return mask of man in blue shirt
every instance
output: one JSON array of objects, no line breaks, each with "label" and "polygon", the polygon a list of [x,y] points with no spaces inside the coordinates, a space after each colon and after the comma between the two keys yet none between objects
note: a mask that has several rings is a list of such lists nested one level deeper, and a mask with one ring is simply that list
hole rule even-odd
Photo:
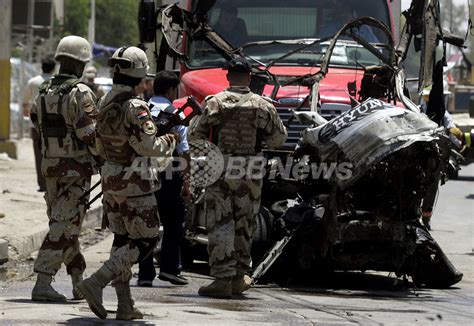
[{"label": "man in blue shirt", "polygon": [[[160,190],[155,193],[157,199],[160,218],[163,226],[163,236],[161,250],[159,279],[169,282],[176,285],[185,285],[189,283],[184,277],[180,275],[180,249],[184,234],[185,209],[183,198],[190,198],[189,183],[189,147],[187,139],[187,127],[182,125],[172,127],[169,131],[180,135],[180,139],[173,157],[180,157],[184,162],[184,170],[177,172],[175,167],[171,173],[164,171],[160,174],[161,186]],[[179,78],[174,73],[167,71],[161,71],[156,76],[153,84],[154,96],[149,100],[150,110],[154,119],[156,119],[161,111],[166,111],[173,113],[176,109],[171,102],[177,98],[178,86],[180,82]],[[138,286],[152,286],[152,282],[156,275],[153,263],[153,255],[151,255],[139,264]],[[160,133],[160,127],[158,124],[158,133]]]}]

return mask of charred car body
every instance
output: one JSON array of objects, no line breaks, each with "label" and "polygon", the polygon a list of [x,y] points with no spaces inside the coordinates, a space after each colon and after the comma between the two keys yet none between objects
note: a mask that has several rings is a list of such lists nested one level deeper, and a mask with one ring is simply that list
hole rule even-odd
[{"label": "charred car body", "polygon": [[[178,34],[187,46],[201,41],[226,60],[243,55],[254,62],[251,90],[257,93],[268,95],[278,108],[285,101],[298,101],[294,109],[280,112],[290,128],[290,141],[279,151],[264,151],[268,162],[266,175],[274,177],[264,179],[261,213],[256,218],[257,227],[253,245],[255,253],[254,262],[262,258],[262,250],[270,249],[255,270],[253,277],[255,283],[277,260],[279,277],[323,268],[349,270],[373,270],[394,272],[398,275],[410,275],[417,284],[444,287],[457,283],[462,277],[419,221],[422,203],[428,188],[438,184],[447,164],[450,150],[449,140],[434,120],[442,113],[443,107],[430,107],[431,119],[420,111],[407,95],[402,63],[414,32],[406,29],[399,46],[395,46],[390,30],[382,21],[371,17],[362,17],[349,22],[332,35],[316,39],[274,40],[245,44],[237,49],[213,30],[206,16],[216,1],[200,1],[190,12],[175,5],[165,6],[156,11],[152,3],[143,1],[141,5],[141,37],[143,42],[153,42],[155,29],[161,29],[163,36],[158,57],[158,69],[164,68],[165,54],[184,60],[187,54],[181,47],[173,46],[172,38]],[[353,47],[351,61],[363,68],[355,82],[346,84],[350,110],[343,110],[329,116],[330,121],[322,108],[323,94],[328,98],[330,93],[322,91],[322,81],[337,63],[332,59],[342,47]],[[200,204],[201,192],[197,191],[192,217],[188,222],[188,255],[200,244],[205,244],[205,208]],[[281,60],[303,54],[308,61],[313,56],[311,69],[299,74],[278,74],[278,69],[271,69]],[[276,46],[291,48],[266,63],[248,53],[251,46]],[[297,177],[274,167],[288,164],[292,172],[296,166],[309,174],[321,167],[325,168],[323,176]],[[377,30],[376,34],[387,40],[382,44],[367,41],[360,32],[363,26]],[[420,88],[433,84],[433,71],[424,66],[420,80]],[[280,92],[288,92],[288,87],[307,89],[305,97],[279,96]],[[429,42],[425,42],[424,53],[432,51],[441,36],[437,33]],[[365,67],[360,61],[361,57],[357,53],[371,56],[377,64]],[[428,17],[432,9],[431,2],[422,2],[421,15]],[[337,169],[344,165],[343,174],[327,173],[329,168]],[[411,5],[411,14],[418,13],[416,5]],[[195,79],[196,83],[202,85],[204,81]]]}]

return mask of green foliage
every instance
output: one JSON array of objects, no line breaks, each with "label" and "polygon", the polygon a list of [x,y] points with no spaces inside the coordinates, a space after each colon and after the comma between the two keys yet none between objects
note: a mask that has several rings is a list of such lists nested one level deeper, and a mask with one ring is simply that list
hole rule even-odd
[{"label": "green foliage", "polygon": [[465,4],[461,4],[457,5],[454,0],[450,1],[440,1],[441,20],[443,28],[453,33],[463,37],[465,36],[467,24],[468,16],[468,10]]},{"label": "green foliage", "polygon": [[119,47],[125,45],[137,45],[139,40],[138,23],[138,7],[139,1],[133,0],[97,0],[96,3],[96,35],[95,33],[96,42],[110,46]]},{"label": "green foliage", "polygon": [[13,47],[11,50],[11,57],[21,58],[23,54],[23,53],[22,49],[17,47]]},{"label": "green foliage", "polygon": [[90,16],[90,4],[89,0],[68,0],[64,2],[64,24],[62,32],[62,36],[71,35],[75,35],[87,38],[88,30],[88,20]]},{"label": "green foliage", "polygon": [[[137,45],[139,38],[137,19],[139,1],[135,0],[96,0],[96,8],[95,39],[96,43],[117,47],[125,45]],[[63,2],[65,6],[64,15],[64,24],[62,29],[61,36],[71,35],[77,35],[87,38],[88,34],[88,23],[90,16],[90,0],[68,0]]]}]

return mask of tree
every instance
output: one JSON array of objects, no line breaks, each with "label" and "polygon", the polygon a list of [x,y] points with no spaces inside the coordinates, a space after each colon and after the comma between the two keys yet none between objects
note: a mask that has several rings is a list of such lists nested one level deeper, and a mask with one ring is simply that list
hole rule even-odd
[{"label": "tree", "polygon": [[90,16],[90,4],[89,0],[69,0],[64,2],[64,24],[62,29],[61,36],[71,35],[75,35],[87,38],[88,30],[88,20]]},{"label": "tree", "polygon": [[139,2],[135,0],[98,0],[96,3],[96,32],[95,34],[96,42],[110,46],[119,47],[125,45],[137,45],[139,40],[138,21],[138,6]]},{"label": "tree", "polygon": [[454,34],[464,37],[465,36],[468,18],[467,8],[464,4],[456,5],[453,0],[447,1],[440,1],[441,20],[441,24],[444,29],[449,31]]},{"label": "tree", "polygon": [[[134,0],[97,0],[96,5],[95,42],[102,44],[117,47],[125,45],[134,45],[138,44],[139,37],[137,20],[138,12],[138,1]],[[68,0],[64,2],[64,24],[61,32],[61,36],[71,35],[72,34],[87,38],[88,32],[88,23],[90,16],[90,0]]]}]

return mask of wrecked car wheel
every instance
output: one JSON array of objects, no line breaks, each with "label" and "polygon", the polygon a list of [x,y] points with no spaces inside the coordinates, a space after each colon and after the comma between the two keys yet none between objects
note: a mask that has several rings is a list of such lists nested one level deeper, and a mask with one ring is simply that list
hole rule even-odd
[{"label": "wrecked car wheel", "polygon": [[463,274],[457,270],[444,253],[429,232],[417,226],[416,231],[417,240],[416,238],[417,247],[414,255],[408,260],[411,260],[413,272],[413,279],[416,285],[420,286],[424,285],[433,288],[447,288],[461,281]]},{"label": "wrecked car wheel", "polygon": [[266,208],[262,206],[259,213],[255,217],[254,233],[253,234],[251,251],[252,259],[255,263],[256,262],[260,261],[271,246],[272,234],[272,227],[274,219],[272,214]]}]

